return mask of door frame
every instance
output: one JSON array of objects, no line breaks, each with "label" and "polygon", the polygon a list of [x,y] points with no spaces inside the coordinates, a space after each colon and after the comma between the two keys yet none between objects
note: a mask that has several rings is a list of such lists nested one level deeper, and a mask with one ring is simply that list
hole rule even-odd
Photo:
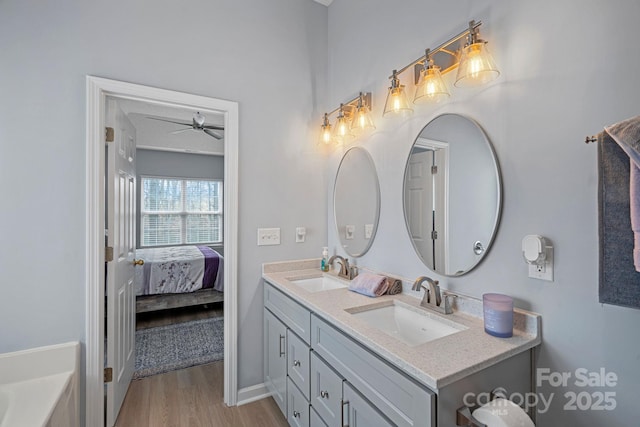
[{"label": "door frame", "polygon": [[224,403],[229,406],[237,405],[237,305],[238,185],[239,108],[237,102],[218,99],[91,76],[86,76],[86,83],[86,237],[85,259],[86,303],[86,357],[85,370],[86,426],[104,426],[104,373],[105,279],[104,275],[105,243],[104,237],[105,223],[105,169],[104,128],[105,100],[107,96],[189,108],[214,110],[223,113],[225,130],[224,145],[224,243],[225,270],[224,283]]}]

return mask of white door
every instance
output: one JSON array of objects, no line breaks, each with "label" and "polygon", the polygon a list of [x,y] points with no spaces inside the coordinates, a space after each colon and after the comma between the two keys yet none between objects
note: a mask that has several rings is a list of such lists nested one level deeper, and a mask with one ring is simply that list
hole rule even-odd
[{"label": "white door", "polygon": [[407,174],[407,184],[405,197],[408,203],[407,216],[411,237],[418,252],[420,253],[423,260],[432,270],[435,269],[432,234],[433,228],[433,188],[431,171],[431,167],[433,163],[433,151],[428,150],[417,152],[413,152],[410,157]]},{"label": "white door", "polygon": [[112,380],[106,384],[106,426],[111,427],[115,424],[119,411],[131,381],[135,366],[135,304],[134,265],[136,233],[135,220],[136,183],[135,164],[135,128],[120,109],[114,99],[107,98],[105,125],[114,131],[113,142],[106,142],[107,158],[107,171],[106,192],[108,239],[107,246],[113,247],[113,260],[107,263],[106,294],[107,304],[107,352],[106,367],[112,368]]}]

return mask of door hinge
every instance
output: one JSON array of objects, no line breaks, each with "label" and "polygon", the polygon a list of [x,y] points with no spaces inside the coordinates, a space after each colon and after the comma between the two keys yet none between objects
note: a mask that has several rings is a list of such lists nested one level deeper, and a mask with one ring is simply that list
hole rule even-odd
[{"label": "door hinge", "polygon": [[108,262],[114,261],[113,260],[114,252],[113,247],[107,246],[105,248],[105,261]]},{"label": "door hinge", "polygon": [[112,382],[113,378],[113,370],[111,367],[108,367],[104,368],[104,383],[108,383]]},{"label": "door hinge", "polygon": [[438,232],[436,230],[432,230],[434,231],[431,231],[431,238],[432,240],[436,240],[438,237]]},{"label": "door hinge", "polygon": [[437,174],[438,172],[438,166],[436,165],[432,166],[431,167],[431,173],[433,174]]},{"label": "door hinge", "polygon": [[110,127],[106,127],[105,130],[105,138],[106,142],[113,142],[114,140],[114,128]]}]

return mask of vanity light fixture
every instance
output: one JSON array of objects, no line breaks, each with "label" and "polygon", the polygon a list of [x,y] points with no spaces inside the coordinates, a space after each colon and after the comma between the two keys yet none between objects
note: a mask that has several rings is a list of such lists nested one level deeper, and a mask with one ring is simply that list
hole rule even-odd
[{"label": "vanity light fixture", "polygon": [[364,101],[364,97],[362,92],[360,92],[351,123],[351,131],[356,137],[366,132],[375,130],[375,126],[372,117],[370,109]]},{"label": "vanity light fixture", "polygon": [[323,120],[323,124],[321,126],[320,138],[320,142],[324,144],[330,144],[332,140],[332,127],[329,121],[327,112],[326,114],[325,112]]},{"label": "vanity light fixture", "polygon": [[340,104],[336,121],[333,131],[333,138],[337,143],[341,143],[356,137],[351,131],[351,118],[352,120],[351,108],[347,107],[346,108],[344,104]]},{"label": "vanity light fixture", "polygon": [[[372,97],[370,92],[365,93],[360,92],[358,96],[345,103],[341,103],[339,107],[329,112],[324,114],[320,132],[319,141],[321,144],[342,143],[366,132],[375,129],[375,125],[371,116],[371,101]],[[331,124],[329,118],[333,113],[338,113],[335,123]]]},{"label": "vanity light fixture", "polygon": [[388,90],[388,93],[383,112],[383,116],[391,113],[394,114],[404,114],[413,112],[413,110],[410,106],[406,97],[405,86],[400,83],[398,76],[399,72],[394,69],[391,78],[391,85]]},{"label": "vanity light fixture", "polygon": [[449,92],[442,78],[443,75],[457,68],[458,72],[454,86],[459,87],[468,87],[486,83],[496,78],[500,74],[486,47],[486,41],[479,39],[479,26],[483,23],[471,20],[468,28],[440,45],[434,49],[426,49],[424,55],[407,65],[393,72],[388,96],[383,115],[392,112],[397,112],[404,108],[406,112],[411,110],[408,104],[402,100],[403,95],[406,99],[404,87],[401,83],[398,76],[409,68],[414,67],[414,82],[416,86],[416,91],[413,102],[417,104],[423,102],[438,102],[448,97]]},{"label": "vanity light fixture", "polygon": [[458,71],[454,85],[457,87],[466,87],[480,85],[490,82],[499,76],[499,72],[495,63],[486,46],[486,41],[479,39],[479,32],[478,27],[474,26],[474,21],[470,21],[469,27],[468,42],[462,50]]},{"label": "vanity light fixture", "polygon": [[413,102],[416,104],[426,102],[439,102],[451,96],[441,76],[440,67],[435,65],[430,53],[430,49],[426,49],[425,56],[424,66],[420,73],[420,77],[416,86],[416,90]]}]

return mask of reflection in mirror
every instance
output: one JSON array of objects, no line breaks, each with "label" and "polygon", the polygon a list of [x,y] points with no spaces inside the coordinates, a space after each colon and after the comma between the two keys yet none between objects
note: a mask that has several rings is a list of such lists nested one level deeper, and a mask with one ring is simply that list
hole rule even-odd
[{"label": "reflection in mirror", "polygon": [[501,209],[501,179],[497,160],[490,142],[478,124],[472,120],[456,114],[445,114],[435,118],[424,127],[416,139],[406,164],[403,196],[406,225],[416,252],[429,269],[444,276],[459,276],[472,270],[487,253],[497,230]]},{"label": "reflection in mirror", "polygon": [[338,169],[334,190],[334,207],[335,221],[340,242],[347,254],[354,257],[362,256],[368,251],[374,239],[378,224],[380,203],[379,183],[373,160],[367,151],[360,147],[353,147],[344,154]]}]

